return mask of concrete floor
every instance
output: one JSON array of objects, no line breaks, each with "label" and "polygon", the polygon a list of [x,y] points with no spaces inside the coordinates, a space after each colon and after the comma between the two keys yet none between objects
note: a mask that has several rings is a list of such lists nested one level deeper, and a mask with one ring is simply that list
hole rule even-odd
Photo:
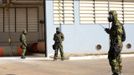
[{"label": "concrete floor", "polygon": [[[1,60],[1,57],[0,59],[0,75],[111,75],[111,72],[110,67],[108,63],[108,60],[106,59],[102,59],[86,60],[67,60],[63,61],[57,60],[59,61],[45,60],[23,60],[19,58],[10,60],[9,59],[5,60]],[[134,57],[127,57],[125,58],[124,56],[123,61],[123,75],[134,75]]]}]

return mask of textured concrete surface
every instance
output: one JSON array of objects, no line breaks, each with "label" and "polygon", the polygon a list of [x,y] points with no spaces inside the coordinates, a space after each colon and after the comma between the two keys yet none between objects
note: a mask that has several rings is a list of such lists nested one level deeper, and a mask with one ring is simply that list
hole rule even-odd
[{"label": "textured concrete surface", "polygon": [[[62,61],[58,60],[56,61],[40,59],[36,60],[28,60],[28,58],[25,60],[20,59],[19,57],[14,59],[13,58],[12,56],[10,59],[4,59],[4,61],[1,57],[0,60],[0,75],[111,75],[111,72],[109,64],[107,59],[101,59],[85,60],[68,60]],[[134,75],[134,58],[132,57],[124,57],[123,60],[123,75]]]}]

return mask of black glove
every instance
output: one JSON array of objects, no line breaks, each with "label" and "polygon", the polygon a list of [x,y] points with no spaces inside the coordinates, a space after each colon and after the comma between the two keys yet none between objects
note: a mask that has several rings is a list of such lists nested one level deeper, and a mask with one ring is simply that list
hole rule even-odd
[{"label": "black glove", "polygon": [[105,28],[105,30],[109,35],[110,29],[109,28]]}]

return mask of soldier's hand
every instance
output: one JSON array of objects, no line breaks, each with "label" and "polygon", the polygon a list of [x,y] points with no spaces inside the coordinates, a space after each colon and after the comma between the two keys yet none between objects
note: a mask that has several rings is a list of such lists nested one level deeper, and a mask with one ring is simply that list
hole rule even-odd
[{"label": "soldier's hand", "polygon": [[105,28],[105,30],[108,34],[110,30],[109,28]]}]

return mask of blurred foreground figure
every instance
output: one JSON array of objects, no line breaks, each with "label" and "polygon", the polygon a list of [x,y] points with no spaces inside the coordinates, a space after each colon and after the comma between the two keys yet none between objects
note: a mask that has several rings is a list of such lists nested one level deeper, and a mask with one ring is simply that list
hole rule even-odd
[{"label": "blurred foreground figure", "polygon": [[27,46],[27,41],[26,37],[27,31],[25,30],[23,30],[22,34],[20,36],[21,47],[23,51],[21,58],[24,59],[25,59],[26,50]]}]

